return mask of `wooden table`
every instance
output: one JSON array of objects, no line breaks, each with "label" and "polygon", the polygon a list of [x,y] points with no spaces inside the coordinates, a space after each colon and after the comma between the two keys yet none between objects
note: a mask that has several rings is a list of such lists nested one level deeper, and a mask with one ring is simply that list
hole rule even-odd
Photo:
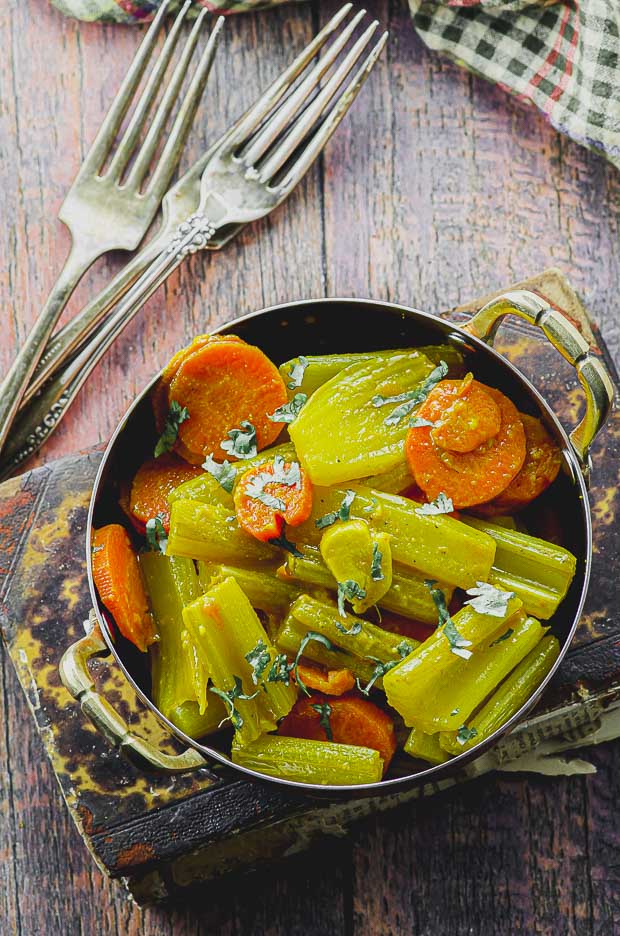
[{"label": "wooden table", "polygon": [[[560,267],[578,288],[616,354],[620,346],[617,291],[620,280],[620,175],[602,160],[554,133],[538,114],[424,49],[412,31],[405,3],[376,2],[370,9],[393,32],[387,53],[325,155],[292,199],[269,220],[251,227],[222,254],[196,257],[157,294],[99,367],[43,455],[48,460],[106,439],[134,392],[191,336],[235,315],[279,301],[322,295],[373,296],[436,311],[507,284],[551,264]],[[274,870],[219,883],[178,908],[139,910],[98,872],[68,818],[9,660],[2,660],[0,681],[0,932],[23,936],[125,934],[320,936],[548,934],[608,935],[620,931],[620,744],[606,745],[588,755],[598,773],[573,778],[494,777],[367,822],[346,839],[326,844]],[[141,30],[78,24],[60,17],[44,0],[4,0],[0,14],[4,38],[0,88],[2,309],[1,374],[28,330],[66,252],[69,239],[54,215],[138,41]],[[189,158],[194,158],[307,41],[338,4],[328,1],[229,19]],[[103,261],[76,294],[73,309],[108,278],[122,258]]]}]

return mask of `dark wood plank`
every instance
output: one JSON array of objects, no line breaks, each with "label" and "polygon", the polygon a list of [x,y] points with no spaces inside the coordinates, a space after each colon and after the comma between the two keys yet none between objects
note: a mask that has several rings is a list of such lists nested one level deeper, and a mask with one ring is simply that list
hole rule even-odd
[{"label": "dark wood plank", "polygon": [[[392,298],[433,311],[554,263],[563,269],[582,293],[616,354],[620,346],[616,291],[620,275],[620,178],[603,160],[558,136],[539,117],[491,86],[426,52],[411,31],[405,3],[381,0],[369,6],[393,31],[389,52],[319,165],[293,200],[270,220],[247,231],[221,255],[197,258],[156,297],[98,369],[72,413],[41,456],[46,460],[105,439],[134,393],[181,342],[212,324],[269,302],[327,293]],[[606,936],[620,927],[617,800],[620,746],[609,744],[591,755],[600,773],[581,779],[500,778],[369,822],[348,842],[326,844],[279,870],[220,885],[172,911],[136,909],[94,866],[64,809],[10,664],[2,665],[0,756],[0,905],[7,908],[8,932],[23,934],[124,932],[128,934],[354,934],[487,934],[560,932]],[[7,53],[0,64],[2,166],[0,249],[8,264],[0,281],[0,299],[8,314],[8,337],[0,346],[0,373],[29,326],[67,248],[68,239],[53,216],[138,40],[138,30],[80,25],[61,18],[45,1],[8,0],[0,13]],[[212,78],[207,119],[195,135],[192,156],[250,101],[335,6],[331,2],[283,10],[231,20]],[[103,261],[77,294],[73,307],[107,279],[120,258]]]}]

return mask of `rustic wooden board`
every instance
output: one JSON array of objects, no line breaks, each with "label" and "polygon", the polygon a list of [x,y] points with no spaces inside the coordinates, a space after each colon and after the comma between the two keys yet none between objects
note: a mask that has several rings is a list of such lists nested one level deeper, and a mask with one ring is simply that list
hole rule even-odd
[{"label": "rustic wooden board", "polygon": [[[620,177],[601,159],[555,134],[540,117],[496,89],[426,52],[412,33],[405,3],[380,0],[369,7],[393,31],[388,53],[318,166],[292,201],[270,221],[251,228],[221,256],[196,258],[157,295],[98,369],[68,419],[43,453],[42,461],[73,452],[105,439],[136,390],[195,330],[264,304],[312,295],[337,294],[391,298],[432,310],[445,307],[554,263],[569,275],[617,355],[620,335],[617,294],[620,277]],[[368,821],[351,840],[326,845],[280,869],[204,890],[171,913],[132,907],[96,870],[62,804],[10,662],[2,666],[0,706],[0,901],[9,933],[40,934],[207,934],[396,934],[504,936],[507,932],[609,935],[620,927],[618,866],[620,747],[611,744],[593,754],[599,774],[581,778],[488,778],[471,788]],[[5,45],[0,70],[3,105],[0,114],[3,273],[0,282],[5,329],[0,351],[0,373],[26,332],[64,257],[68,240],[53,216],[139,39],[139,30],[81,25],[61,18],[42,0],[7,0],[0,12]],[[208,121],[197,127],[190,158],[241,109],[334,10],[336,0],[329,0],[231,20],[209,89]],[[102,262],[80,290],[72,307],[105,282],[121,257]]]}]

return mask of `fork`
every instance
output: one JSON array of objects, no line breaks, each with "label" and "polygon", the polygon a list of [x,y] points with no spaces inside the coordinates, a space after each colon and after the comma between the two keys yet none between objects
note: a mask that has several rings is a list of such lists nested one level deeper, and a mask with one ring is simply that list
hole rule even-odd
[{"label": "fork", "polygon": [[[187,0],[174,21],[146,82],[120,142],[115,146],[115,140],[153,52],[171,0],[163,1],[133,60],[127,74],[59,211],[59,217],[71,234],[71,248],[64,266],[35,324],[0,387],[0,452],[4,445],[24,392],[47,342],[76,285],[97,258],[112,250],[135,250],[145,235],[160,205],[183,149],[208,78],[223,20],[219,19],[197,64],[160,156],[154,161],[158,146],[165,136],[165,127],[189,69],[207,11],[203,9],[197,18],[167,84],[163,86],[165,75],[178,42],[182,25],[193,2]],[[161,98],[150,124],[149,116],[160,89]],[[145,130],[144,141],[138,143]]]},{"label": "fork", "polygon": [[[380,37],[341,93],[337,93],[365,52],[379,24],[375,21],[365,30],[335,68],[336,62],[366,11],[361,9],[292,91],[293,84],[353,8],[347,3],[271,86],[204,157],[199,189],[196,166],[169,193],[181,189],[189,215],[171,233],[168,224],[165,241],[161,234],[157,240],[164,247],[132,285],[103,326],[70,363],[49,382],[20,417],[16,426],[17,443],[11,446],[0,466],[0,478],[7,477],[20,463],[36,451],[53,432],[94,367],[127,324],[162,283],[191,254],[201,249],[220,249],[247,223],[265,216],[285,200],[322,151],[356,97],[375,64],[388,38],[387,32]],[[333,66],[333,71],[321,88],[320,83]]]}]

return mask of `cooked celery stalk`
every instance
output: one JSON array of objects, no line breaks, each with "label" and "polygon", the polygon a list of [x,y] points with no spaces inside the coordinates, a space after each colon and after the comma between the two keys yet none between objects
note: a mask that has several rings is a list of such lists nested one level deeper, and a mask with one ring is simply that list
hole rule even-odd
[{"label": "cooked celery stalk", "polygon": [[277,648],[294,657],[299,650],[301,642],[308,632],[318,633],[327,638],[335,649],[331,651],[319,642],[309,640],[302,655],[333,668],[345,667],[367,682],[372,676],[377,662],[385,663],[399,660],[408,647],[415,648],[419,642],[384,630],[377,626],[348,614],[341,616],[335,606],[317,600],[307,595],[302,595],[294,603],[276,639]]},{"label": "cooked celery stalk", "polygon": [[343,595],[350,601],[355,613],[360,614],[379,602],[392,585],[392,562],[389,536],[385,533],[376,533],[372,534],[367,523],[361,520],[349,520],[333,524],[325,530],[321,539],[320,550],[324,561],[337,583],[339,589],[353,583],[355,587],[352,593]]},{"label": "cooked celery stalk", "polygon": [[192,702],[186,702],[172,710],[167,716],[172,723],[187,735],[196,740],[216,732],[222,722],[226,723],[228,713],[222,699],[210,692],[208,707],[204,713],[200,714],[197,704]]},{"label": "cooked celery stalk", "polygon": [[473,649],[471,658],[467,660],[458,659],[445,675],[439,675],[433,687],[432,695],[426,699],[424,706],[416,715],[415,725],[430,734],[440,731],[457,730],[515,667],[540,641],[546,631],[535,618],[515,615],[513,622],[501,624],[498,631],[491,635],[491,639]]},{"label": "cooked celery stalk", "polygon": [[[281,681],[268,681],[267,673],[277,654],[249,601],[233,577],[215,585],[183,611],[184,621],[208,661],[211,679],[215,688],[229,695],[229,712],[241,743],[248,743],[258,737],[263,731],[275,728],[277,721],[289,712],[296,698],[296,688]],[[252,678],[258,675],[246,656],[261,648],[267,655],[260,678]],[[239,679],[241,684],[241,695],[248,697],[259,691],[255,698],[241,698],[234,686]]]},{"label": "cooked celery stalk", "polygon": [[[516,713],[529,698],[552,668],[559,654],[559,642],[554,636],[549,635],[543,638],[540,642],[519,664],[498,688],[481,709],[470,718],[464,733],[454,732],[441,732],[440,737],[441,746],[450,753],[457,754],[472,747],[490,736]],[[463,742],[459,742],[459,733]]]},{"label": "cooked celery stalk", "polygon": [[437,734],[430,735],[425,733],[419,729],[414,727],[411,731],[403,748],[410,756],[424,760],[431,764],[439,764],[448,760],[449,756],[440,746]]},{"label": "cooked celery stalk", "polygon": [[374,783],[381,780],[383,771],[383,761],[378,751],[358,746],[280,736],[265,736],[244,747],[233,744],[231,756],[233,763],[269,775],[292,781],[326,785],[348,785]]},{"label": "cooked celery stalk", "polygon": [[[386,357],[404,354],[402,349],[389,351],[378,351],[324,355],[309,355],[305,357],[305,367],[300,385],[288,391],[291,396],[295,393],[302,392],[309,396],[330,379],[351,365]],[[458,376],[462,370],[463,357],[460,351],[449,345],[431,345],[408,350],[424,354],[436,366],[442,359],[449,365],[451,376]],[[282,364],[279,368],[282,378],[288,386],[291,370],[301,362],[298,357]]]},{"label": "cooked celery stalk", "polygon": [[200,588],[194,564],[190,559],[173,557],[153,552],[142,553],[139,560],[160,640],[152,647],[152,692],[155,703],[162,713],[177,725],[174,714],[183,705],[194,706],[193,717],[198,725],[207,707],[207,689],[208,669],[205,659],[198,652],[194,642],[183,625],[182,608],[200,595]]},{"label": "cooked celery stalk", "polygon": [[[411,618],[424,623],[437,624],[437,611],[428,588],[424,584],[424,579],[416,573],[396,563],[392,568],[392,585],[379,601],[380,606],[385,610]],[[319,552],[315,547],[304,547],[300,558],[289,553],[284,567],[287,577],[335,591],[337,586],[336,580],[325,565]],[[447,602],[451,600],[453,589],[449,586],[442,586]]]},{"label": "cooked celery stalk", "polygon": [[301,588],[288,583],[275,576],[273,572],[267,572],[251,569],[245,569],[229,565],[211,564],[199,562],[199,578],[201,585],[205,591],[213,584],[225,578],[232,577],[236,580],[248,598],[253,607],[268,613],[281,614],[286,614],[290,606],[301,593]]},{"label": "cooked celery stalk", "polygon": [[167,546],[167,554],[204,560],[248,564],[257,564],[277,560],[279,553],[272,547],[255,539],[239,528],[235,515],[223,507],[199,502],[195,500],[178,500],[171,505],[170,528]]},{"label": "cooked celery stalk", "polygon": [[[496,543],[496,551],[491,574],[487,581],[512,590],[522,599],[526,612],[545,619],[550,618],[566,595],[576,570],[576,557],[566,549],[549,542],[500,525],[476,518],[466,517],[463,521],[475,529],[492,537]],[[510,576],[510,583],[505,579]]]},{"label": "cooked celery stalk", "polygon": [[382,357],[352,365],[328,381],[313,394],[288,430],[300,461],[314,484],[325,485],[337,484],[388,470],[401,461],[409,422],[407,417],[393,421],[389,418],[396,405],[376,406],[372,402],[382,395],[389,398],[414,390],[434,369],[431,360],[414,351]]},{"label": "cooked celery stalk", "polygon": [[395,466],[388,471],[382,474],[376,474],[364,479],[360,482],[367,488],[373,488],[379,491],[392,494],[399,494],[413,485],[414,481],[404,457]]},{"label": "cooked celery stalk", "polygon": [[[219,505],[230,508],[228,512],[234,512],[234,508],[232,494],[226,491],[215,478],[207,472],[205,474],[189,480],[182,483],[169,494],[168,501],[170,505],[179,500],[196,500],[203,503]],[[281,455],[286,461],[295,455],[293,444],[287,443],[264,450],[252,458],[237,462],[233,465],[237,471],[237,477],[248,469],[264,463],[277,455]]]},{"label": "cooked celery stalk", "polygon": [[[413,568],[425,578],[430,578],[466,589],[473,586],[478,581],[487,582],[495,554],[495,541],[493,537],[447,515],[424,516],[415,512],[419,505],[410,499],[368,488],[360,484],[352,484],[349,489],[356,493],[350,507],[350,517],[360,519],[365,519],[373,530],[390,534],[393,561]],[[322,532],[315,524],[325,514],[339,509],[346,494],[345,488],[315,488],[312,513],[309,519],[295,529],[295,542],[318,545]]]},{"label": "cooked celery stalk", "polygon": [[384,688],[389,704],[399,712],[408,726],[420,727],[425,731],[424,717],[425,709],[432,704],[438,681],[448,683],[455,674],[460,676],[461,664],[468,662],[465,658],[499,629],[501,625],[509,621],[521,608],[521,600],[513,598],[508,601],[506,612],[501,618],[477,612],[470,606],[465,606],[451,619],[456,632],[450,639],[451,632],[444,627],[440,627],[423,643],[384,676]]}]

